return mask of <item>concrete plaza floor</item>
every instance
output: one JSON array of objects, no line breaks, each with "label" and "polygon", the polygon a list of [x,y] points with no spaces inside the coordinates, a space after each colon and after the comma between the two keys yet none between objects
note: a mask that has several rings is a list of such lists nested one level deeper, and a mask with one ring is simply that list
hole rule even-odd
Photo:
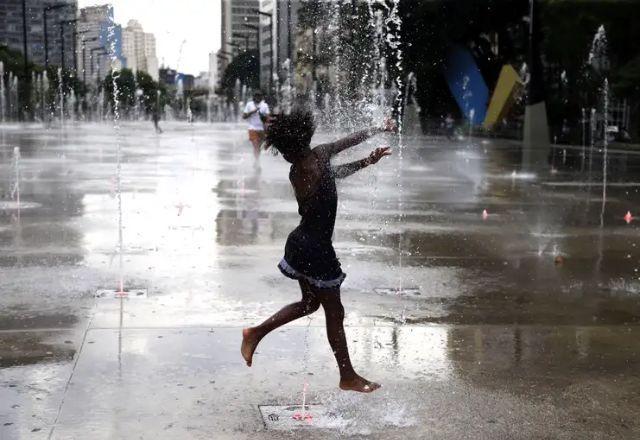
[{"label": "concrete plaza floor", "polygon": [[[343,289],[348,337],[356,370],[384,387],[370,396],[339,392],[337,369],[325,337],[322,312],[283,328],[263,341],[249,370],[239,356],[240,328],[258,322],[299,296],[296,285],[276,270],[287,234],[299,221],[285,163],[279,156],[263,155],[261,172],[256,172],[242,125],[169,123],[163,136],[154,135],[151,124],[124,123],[118,136],[109,125],[79,125],[47,130],[37,126],[0,125],[0,439],[214,439],[349,438],[394,439],[634,439],[640,437],[640,325],[639,235],[636,223],[623,220],[626,211],[636,212],[640,199],[640,157],[632,151],[611,152],[610,180],[603,205],[599,156],[592,162],[592,173],[569,171],[571,156],[552,175],[518,173],[518,144],[483,140],[448,142],[435,138],[404,138],[402,153],[339,183],[340,205],[334,242],[347,276]],[[301,422],[294,431],[272,431],[262,420],[260,406],[300,404],[305,381],[309,391],[308,400],[332,414],[332,423]],[[144,289],[147,295],[125,299],[95,296],[98,289],[117,289],[119,277],[116,143],[122,145],[122,194],[123,272],[125,287]],[[336,161],[365,156],[375,146],[398,141],[387,135],[375,138]],[[20,147],[20,211],[9,193],[14,182],[13,147]]]}]

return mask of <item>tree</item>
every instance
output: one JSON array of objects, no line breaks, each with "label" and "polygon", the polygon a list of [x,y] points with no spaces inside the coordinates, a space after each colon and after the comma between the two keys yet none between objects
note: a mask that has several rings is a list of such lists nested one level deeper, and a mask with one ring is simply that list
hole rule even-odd
[{"label": "tree", "polygon": [[254,50],[250,50],[240,54],[236,57],[233,60],[226,68],[221,81],[222,88],[229,99],[233,98],[236,80],[240,80],[241,83],[255,89],[259,88],[259,75],[258,52]]},{"label": "tree", "polygon": [[154,81],[148,73],[142,71],[138,71],[134,74],[132,70],[125,68],[120,71],[110,72],[105,78],[102,85],[106,96],[112,108],[114,108],[114,90],[113,81],[115,76],[115,81],[118,92],[118,100],[121,116],[127,116],[136,105],[138,90],[142,92],[140,99],[146,113],[152,113],[158,104],[161,108],[168,102],[167,90],[164,87],[160,86],[158,82]]},{"label": "tree", "polygon": [[[635,100],[639,97],[633,86],[640,80],[637,74],[634,59],[640,57],[640,29],[636,26],[629,26],[628,23],[637,23],[640,19],[640,4],[636,2],[593,2],[582,0],[567,1],[549,0],[542,3],[542,15],[544,42],[543,48],[546,64],[546,82],[553,91],[550,95],[549,116],[552,125],[560,125],[565,117],[574,126],[578,126],[581,116],[581,108],[601,108],[601,89],[604,79],[601,73],[593,70],[588,64],[589,51],[595,34],[600,26],[604,26],[607,38],[610,67],[608,74],[614,99],[617,95]],[[632,103],[637,122],[637,104]],[[637,135],[637,129],[632,128],[632,134]],[[559,79],[563,71],[565,80]]]},{"label": "tree", "polygon": [[[103,82],[103,87],[105,95],[112,109],[115,109],[115,101],[117,96],[119,110],[122,116],[127,114],[135,102],[135,96],[136,86],[133,72],[129,69],[126,68],[119,71],[111,71],[105,78]],[[115,90],[114,87],[114,78],[115,80]]]},{"label": "tree", "polygon": [[614,93],[618,96],[625,96],[629,101],[631,105],[631,114],[635,116],[630,119],[629,133],[637,138],[640,131],[640,54],[637,54],[636,57],[620,68],[614,79]]},{"label": "tree", "polygon": [[[147,73],[143,71],[136,71],[136,81],[139,89],[142,90],[142,94],[141,98],[144,106],[145,111],[149,114],[153,112],[156,106],[163,108],[168,101],[167,90],[157,82]],[[156,110],[160,111],[162,110],[158,109]]]}]

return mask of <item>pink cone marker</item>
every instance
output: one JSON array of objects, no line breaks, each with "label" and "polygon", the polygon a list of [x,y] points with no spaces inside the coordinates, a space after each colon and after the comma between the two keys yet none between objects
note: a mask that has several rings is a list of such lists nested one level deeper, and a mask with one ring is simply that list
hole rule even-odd
[{"label": "pink cone marker", "polygon": [[634,219],[634,218],[629,210],[624,217],[623,217],[627,224],[631,223]]},{"label": "pink cone marker", "polygon": [[489,215],[486,209],[484,209],[482,213],[482,219],[485,220],[487,219]]}]

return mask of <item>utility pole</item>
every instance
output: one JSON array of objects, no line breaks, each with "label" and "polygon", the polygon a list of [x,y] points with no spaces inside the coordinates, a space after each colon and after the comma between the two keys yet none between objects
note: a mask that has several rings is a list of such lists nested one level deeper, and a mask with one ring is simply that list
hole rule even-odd
[{"label": "utility pole", "polygon": [[49,56],[48,33],[48,12],[66,7],[73,6],[72,4],[66,3],[58,3],[56,4],[48,5],[43,8],[43,17],[44,25],[43,29],[44,33],[44,40],[45,62],[45,69],[48,69],[49,65]]},{"label": "utility pole", "polygon": [[73,68],[75,75],[76,79],[78,76],[78,53],[77,40],[79,35],[83,35],[89,31],[78,31],[77,28],[77,23],[75,27],[74,25],[73,36],[74,60],[74,68]]},{"label": "utility pole", "polygon": [[291,39],[292,35],[292,31],[291,26],[292,26],[291,13],[291,0],[287,0],[287,29],[288,35],[287,39],[288,49],[288,59],[291,60],[292,58],[292,43]]},{"label": "utility pole", "polygon": [[99,37],[95,37],[85,40],[83,36],[82,45],[82,64],[83,78],[83,82],[86,86],[86,68],[85,64],[86,56],[86,43],[88,42],[99,41],[100,39]]},{"label": "utility pole", "polygon": [[78,19],[73,19],[69,20],[64,20],[59,23],[60,27],[60,31],[61,51],[61,66],[64,71],[65,65],[65,56],[64,45],[65,47],[64,40],[64,29],[65,25],[74,23],[73,24],[77,23]]},{"label": "utility pole", "polygon": [[104,55],[109,55],[109,52],[105,50],[104,51],[103,47],[101,51],[97,53],[97,70],[96,81],[98,89],[99,89],[100,76],[101,64],[101,57]]},{"label": "utility pole", "polygon": [[[104,47],[97,47],[99,48],[94,48],[90,50],[91,70],[91,74],[93,77],[94,71],[94,63],[93,61],[94,57],[94,53],[97,52],[102,51],[102,53],[107,53],[107,52]],[[100,73],[98,68],[97,76],[99,77]]]},{"label": "utility pole", "polygon": [[[26,0],[22,0],[22,8],[23,30],[24,69],[24,82],[23,86],[24,94],[23,98],[24,112],[29,111],[30,101],[30,80],[29,76],[28,55],[27,25],[27,13]],[[0,80],[4,80],[1,77]]]}]

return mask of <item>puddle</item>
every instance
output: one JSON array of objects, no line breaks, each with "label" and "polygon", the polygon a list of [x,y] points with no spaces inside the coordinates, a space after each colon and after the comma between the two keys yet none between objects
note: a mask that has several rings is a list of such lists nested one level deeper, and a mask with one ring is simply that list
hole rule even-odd
[{"label": "puddle", "polygon": [[34,202],[21,202],[19,203],[15,201],[0,201],[0,210],[16,210],[21,209],[19,210],[32,209],[37,208],[41,206],[41,204]]}]

